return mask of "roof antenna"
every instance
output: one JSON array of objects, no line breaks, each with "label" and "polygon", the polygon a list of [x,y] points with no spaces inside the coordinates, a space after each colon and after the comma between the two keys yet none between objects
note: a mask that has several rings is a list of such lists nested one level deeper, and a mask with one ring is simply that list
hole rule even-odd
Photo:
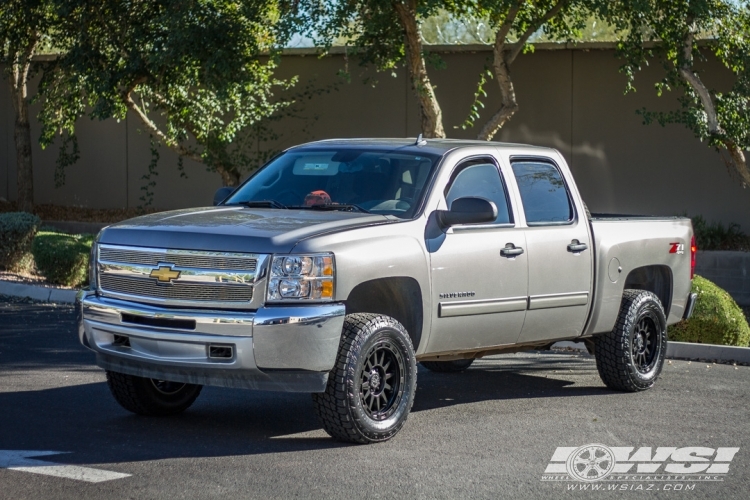
[{"label": "roof antenna", "polygon": [[426,140],[423,139],[422,133],[419,133],[418,137],[417,137],[414,145],[419,146],[425,145],[427,144]]}]

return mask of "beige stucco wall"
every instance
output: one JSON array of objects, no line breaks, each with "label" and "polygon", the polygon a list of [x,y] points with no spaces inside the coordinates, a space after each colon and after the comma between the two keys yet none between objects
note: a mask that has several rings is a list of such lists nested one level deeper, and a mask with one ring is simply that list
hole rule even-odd
[{"label": "beige stucco wall", "polygon": [[[624,79],[612,49],[553,49],[539,46],[534,53],[520,56],[512,68],[520,109],[496,139],[550,146],[559,149],[570,163],[585,200],[593,211],[600,211],[670,215],[683,213],[702,214],[710,220],[739,223],[750,232],[750,193],[730,178],[719,155],[697,141],[688,130],[680,126],[643,125],[636,109],[668,109],[675,106],[674,96],[657,98],[652,86],[662,71],[656,64],[637,77],[637,92],[623,96]],[[312,139],[365,136],[395,137],[414,136],[419,132],[419,113],[403,71],[396,76],[364,70],[351,57],[348,62],[352,83],[344,83],[335,75],[347,64],[342,54],[323,58],[297,51],[282,57],[281,76],[300,75],[300,85],[310,81],[321,87],[339,82],[338,90],[315,97],[305,105],[307,133],[298,119],[279,123],[280,140],[263,148],[284,147]],[[68,170],[66,186],[54,188],[55,149],[34,149],[36,203],[74,204],[105,208],[140,205],[142,178],[150,159],[148,134],[139,132],[139,123],[132,115],[126,122],[81,120],[78,126],[81,160]],[[450,137],[472,138],[477,132],[454,129],[466,117],[479,73],[492,53],[485,49],[443,53],[447,68],[430,70],[443,110],[445,127]],[[156,207],[164,209],[208,204],[220,183],[218,175],[207,172],[204,166],[185,160],[187,180],[179,178],[176,156],[162,146],[154,201]],[[15,158],[13,146],[13,115],[6,84],[0,87],[0,196],[15,199]],[[729,87],[732,78],[712,59],[702,68],[704,77],[711,85],[721,89]],[[499,104],[494,81],[489,82],[486,116]],[[377,85],[361,83],[368,76],[378,79]],[[34,123],[32,133],[38,138],[39,126]]]}]

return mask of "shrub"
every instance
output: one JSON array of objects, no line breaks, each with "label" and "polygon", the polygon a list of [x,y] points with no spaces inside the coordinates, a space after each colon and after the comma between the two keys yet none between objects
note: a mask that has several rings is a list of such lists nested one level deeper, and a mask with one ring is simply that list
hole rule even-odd
[{"label": "shrub", "polygon": [[668,328],[669,340],[700,343],[739,346],[747,347],[750,342],[750,328],[742,310],[727,292],[708,280],[696,275],[692,287],[692,291],[699,294],[692,317]]},{"label": "shrub", "polygon": [[51,283],[74,287],[86,284],[88,277],[88,270],[89,256],[93,239],[92,235],[73,235],[51,232],[40,232],[33,241],[32,251],[38,272],[42,275]]},{"label": "shrub", "polygon": [[29,254],[33,240],[42,221],[35,215],[23,212],[10,212],[0,214],[0,269],[7,269],[13,271],[23,270],[30,262]]},{"label": "shrub", "polygon": [[692,222],[697,245],[699,250],[729,250],[746,251],[750,250],[750,238],[741,229],[740,225],[734,223],[730,223],[725,227],[721,222],[715,223],[709,223],[701,215],[692,217]]}]

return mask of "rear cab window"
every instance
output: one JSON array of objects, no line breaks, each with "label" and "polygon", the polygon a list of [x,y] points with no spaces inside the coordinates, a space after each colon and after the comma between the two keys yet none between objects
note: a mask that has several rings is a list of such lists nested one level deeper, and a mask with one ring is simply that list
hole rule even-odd
[{"label": "rear cab window", "polygon": [[575,213],[568,188],[560,171],[552,162],[539,159],[522,160],[512,160],[511,164],[520,194],[528,226],[569,224],[574,221]]}]

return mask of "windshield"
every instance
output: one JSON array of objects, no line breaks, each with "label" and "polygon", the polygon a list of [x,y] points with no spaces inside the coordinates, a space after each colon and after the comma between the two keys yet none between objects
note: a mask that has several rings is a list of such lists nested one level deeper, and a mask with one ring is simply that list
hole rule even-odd
[{"label": "windshield", "polygon": [[423,196],[427,181],[440,156],[432,154],[415,154],[391,150],[323,148],[287,152],[276,158],[253,176],[225,201],[224,205],[243,204],[276,208],[317,209],[358,211],[396,216],[402,218],[412,218]]}]

